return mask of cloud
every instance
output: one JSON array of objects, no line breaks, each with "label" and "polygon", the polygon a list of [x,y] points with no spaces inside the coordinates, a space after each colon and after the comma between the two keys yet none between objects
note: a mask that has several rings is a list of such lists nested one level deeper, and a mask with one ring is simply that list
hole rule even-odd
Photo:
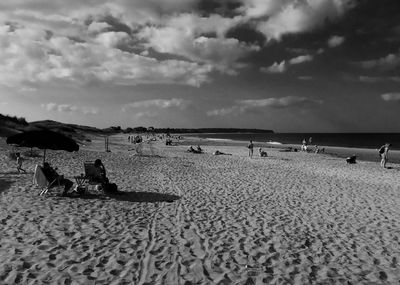
[{"label": "cloud", "polygon": [[399,67],[400,67],[400,52],[396,54],[388,54],[388,55],[381,58],[369,60],[365,61],[357,62],[355,64],[365,69],[372,69],[377,68],[381,70],[382,71],[388,71],[393,70]]},{"label": "cloud", "polygon": [[176,108],[182,110],[186,109],[189,105],[191,101],[179,98],[173,98],[171,99],[158,99],[139,101],[131,103],[126,104],[122,106],[122,111],[127,112],[133,109],[137,109],[141,110],[146,109],[156,109],[160,110],[165,109]]},{"label": "cloud", "polygon": [[[194,14],[184,14],[178,16],[172,17],[166,20],[161,27],[157,26],[150,26],[143,29],[139,34],[140,39],[146,41],[145,46],[153,49],[161,53],[175,54],[186,58],[191,61],[209,64],[218,70],[225,73],[234,74],[236,69],[242,66],[238,61],[250,53],[261,49],[258,45],[241,42],[237,39],[224,37],[224,34],[231,28],[240,22],[240,18],[224,18],[218,15],[213,15],[207,18],[202,17]],[[206,34],[215,34],[215,37],[211,37],[203,36]]]},{"label": "cloud", "polygon": [[381,95],[381,97],[384,101],[391,102],[391,101],[400,102],[400,92],[395,92],[393,93],[386,93]]},{"label": "cloud", "polygon": [[64,80],[80,83],[85,83],[94,80],[123,85],[149,84],[153,83],[178,84],[198,86],[210,80],[208,75],[213,69],[211,65],[179,60],[161,60],[120,50],[115,46],[129,36],[124,32],[110,32],[99,34],[93,41],[81,42],[66,37],[54,36],[48,38],[48,34],[44,31],[33,30],[29,28],[22,27],[13,31],[9,29],[0,33],[0,46],[4,47],[0,57],[0,80],[0,84],[9,85],[17,85],[24,82],[48,82],[55,79]]},{"label": "cloud", "polygon": [[[116,0],[111,2],[104,0],[72,0],[68,1],[50,0],[2,0],[0,4],[0,44],[0,84],[15,86],[26,83],[45,82],[60,80],[80,84],[99,81],[109,84],[135,85],[140,84],[178,84],[198,87],[211,81],[213,72],[235,75],[246,65],[245,61],[246,57],[260,50],[263,41],[252,41],[228,36],[229,32],[238,27],[251,27],[259,37],[261,32],[268,39],[279,39],[286,34],[310,31],[322,25],[328,21],[337,19],[352,7],[353,0],[284,0],[280,1],[268,0],[237,0],[233,5],[223,4],[225,13],[218,14],[218,9],[213,13],[203,14],[199,0]],[[285,71],[285,63],[281,62],[264,71],[281,72]]]},{"label": "cloud", "polygon": [[296,64],[300,64],[306,62],[312,61],[313,60],[313,56],[311,55],[303,55],[296,57],[289,60],[289,63],[293,65]]},{"label": "cloud", "polygon": [[211,110],[207,112],[207,116],[225,116],[233,114],[239,114],[265,108],[277,108],[275,109],[296,107],[303,108],[307,108],[317,104],[321,104],[324,102],[322,100],[318,100],[310,99],[305,97],[289,96],[285,96],[287,97],[275,98],[256,99],[242,100],[237,100],[233,106],[224,108]]},{"label": "cloud", "polygon": [[295,65],[311,61],[313,60],[313,56],[311,55],[300,55],[300,56],[290,59],[287,61],[284,60],[279,63],[277,62],[273,63],[271,66],[267,67],[262,67],[261,66],[260,71],[266,73],[283,73],[287,70],[289,65]]},{"label": "cloud", "polygon": [[266,67],[261,67],[260,70],[261,72],[268,73],[283,73],[285,72],[287,68],[287,64],[286,61],[283,61],[279,63],[276,62],[271,65],[272,66]]},{"label": "cloud", "polygon": [[110,48],[117,47],[117,46],[125,41],[129,41],[130,37],[126,32],[115,32],[111,31],[109,32],[99,33],[95,39],[95,41],[104,46]]},{"label": "cloud", "polygon": [[33,87],[25,86],[23,86],[17,91],[22,92],[27,92],[31,93],[32,92],[36,92],[37,90],[37,88]]},{"label": "cloud", "polygon": [[309,80],[313,80],[313,77],[311,76],[298,76],[299,81],[300,80],[303,80],[308,81]]},{"label": "cloud", "polygon": [[359,81],[366,83],[371,83],[384,82],[389,81],[396,82],[400,82],[400,78],[399,76],[383,77],[379,77],[363,76],[359,76]]},{"label": "cloud", "polygon": [[[265,1],[263,4],[261,0],[259,1],[246,1],[251,4],[248,5],[247,14],[249,16],[259,16],[268,17],[267,20],[259,22],[258,28],[267,38],[272,39],[280,40],[282,36],[286,34],[299,33],[311,31],[322,26],[328,21],[333,21],[341,17],[346,12],[353,7],[355,1],[347,0],[326,0],[286,1]],[[260,14],[255,13],[258,6]]]},{"label": "cloud", "polygon": [[345,39],[344,37],[340,36],[338,36],[334,35],[329,38],[327,43],[330,48],[333,48],[339,46],[344,43]]},{"label": "cloud", "polygon": [[81,113],[87,115],[93,115],[98,114],[99,111],[98,108],[92,107],[78,107],[74,105],[68,104],[46,103],[48,104],[41,104],[41,107],[45,109],[46,111],[50,112],[71,113]]},{"label": "cloud", "polygon": [[95,33],[99,33],[111,27],[112,26],[105,22],[97,22],[93,21],[95,22],[90,23],[87,29],[88,29],[88,32]]},{"label": "cloud", "polygon": [[305,97],[287,96],[286,97],[276,98],[271,98],[252,100],[240,100],[236,102],[241,106],[245,108],[258,108],[263,107],[280,108],[284,108],[296,106],[303,106],[313,104],[320,104],[323,102],[319,100],[313,100]]},{"label": "cloud", "polygon": [[211,110],[206,112],[207,116],[225,116],[233,114],[234,115],[238,115],[243,112],[238,106],[234,106],[230,107]]}]

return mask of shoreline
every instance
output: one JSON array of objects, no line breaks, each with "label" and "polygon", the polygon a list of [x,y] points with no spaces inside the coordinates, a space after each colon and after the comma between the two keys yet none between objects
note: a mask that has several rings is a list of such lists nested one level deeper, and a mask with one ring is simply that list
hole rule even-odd
[{"label": "shoreline", "polygon": [[[328,155],[337,157],[341,158],[345,158],[353,155],[357,155],[357,160],[364,161],[375,162],[380,163],[380,158],[378,154],[378,149],[364,148],[343,147],[329,146],[318,145],[319,149],[325,148],[325,152],[316,155]],[[180,144],[185,145],[197,145],[197,144],[209,146],[242,146],[245,148],[249,141],[238,140],[224,139],[204,138],[192,136],[184,136],[184,138]],[[301,146],[300,144],[270,144],[267,142],[254,142],[255,154],[259,147],[264,148],[282,149],[295,148],[300,152]],[[400,150],[389,150],[389,159],[388,163],[400,164]],[[311,155],[315,153],[311,151],[307,153]]]},{"label": "shoreline", "polygon": [[303,133],[275,133],[271,135],[267,134],[259,135],[261,134],[250,134],[246,133],[230,134],[207,133],[205,134],[188,134],[188,136],[203,138],[215,138],[228,139],[242,141],[247,141],[251,139],[255,142],[262,143],[266,143],[270,141],[285,144],[294,145],[301,144],[301,141],[309,136],[314,138],[312,143],[309,145],[315,145],[329,147],[377,149],[386,142],[390,142],[392,145],[391,149],[400,151],[400,133]]}]

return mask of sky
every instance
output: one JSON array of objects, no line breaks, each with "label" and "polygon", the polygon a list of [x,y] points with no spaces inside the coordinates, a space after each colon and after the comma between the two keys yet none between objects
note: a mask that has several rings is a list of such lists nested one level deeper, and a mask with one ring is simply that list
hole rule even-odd
[{"label": "sky", "polygon": [[400,132],[400,0],[394,0],[113,0],[0,0],[0,113],[24,117],[29,121],[50,119],[63,122],[100,127],[119,126],[123,128],[140,126],[190,128],[211,127],[272,129],[276,132]]}]

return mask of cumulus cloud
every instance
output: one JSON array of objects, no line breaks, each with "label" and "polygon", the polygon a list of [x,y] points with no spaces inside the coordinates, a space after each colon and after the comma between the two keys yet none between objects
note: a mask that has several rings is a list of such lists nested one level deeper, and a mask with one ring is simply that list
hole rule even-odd
[{"label": "cumulus cloud", "polygon": [[57,79],[79,82],[87,82],[93,80],[97,80],[116,84],[131,85],[151,83],[180,84],[196,86],[209,81],[208,74],[213,70],[211,65],[179,60],[165,60],[161,61],[153,58],[127,52],[114,47],[128,36],[122,32],[109,32],[101,34],[91,41],[85,42],[76,41],[70,38],[58,36],[49,37],[45,31],[38,31],[23,27],[15,30],[6,29],[0,30],[0,45],[3,51],[0,55],[0,83],[7,85],[16,85],[21,82],[46,82]]},{"label": "cumulus cloud", "polygon": [[300,55],[300,56],[290,59],[287,61],[284,60],[279,63],[277,62],[273,63],[271,66],[267,67],[262,67],[261,66],[260,71],[266,73],[282,73],[286,72],[286,71],[290,65],[295,65],[311,61],[313,60],[313,56],[311,55]]},{"label": "cumulus cloud", "polygon": [[[258,27],[259,31],[265,34],[267,38],[272,39],[280,40],[283,35],[287,34],[311,31],[323,25],[328,20],[333,21],[339,18],[354,5],[354,1],[348,0],[316,0],[296,1],[266,1],[262,5],[260,1],[247,1],[250,3],[248,11],[248,16],[268,16],[267,20],[259,22]],[[255,15],[250,11],[256,11],[255,7],[259,7],[263,15]]]},{"label": "cumulus cloud", "polygon": [[296,57],[289,60],[289,63],[293,65],[294,64],[300,64],[306,62],[312,61],[313,60],[313,56],[311,55],[303,55]]},{"label": "cumulus cloud", "polygon": [[[173,54],[182,56],[192,61],[206,63],[211,65],[221,72],[232,73],[236,68],[240,68],[242,64],[238,64],[238,60],[250,53],[259,50],[259,46],[252,44],[247,44],[233,38],[225,38],[224,35],[229,29],[239,23],[239,18],[224,18],[218,15],[213,15],[208,18],[201,17],[194,14],[184,14],[167,19],[163,26],[150,26],[143,29],[139,34],[140,38],[146,41],[146,46],[154,49],[159,52]],[[209,33],[215,33],[216,37],[207,37],[203,35]]]},{"label": "cumulus cloud", "polygon": [[400,92],[395,92],[391,93],[386,93],[381,95],[381,98],[385,101],[389,101],[387,102],[391,101],[400,102]]},{"label": "cumulus cloud", "polygon": [[[210,81],[209,75],[215,68],[212,63],[214,59],[219,59],[218,49],[224,49],[228,51],[225,57],[218,62],[222,66],[235,66],[234,61],[241,57],[241,53],[251,49],[232,39],[222,39],[218,41],[211,39],[198,39],[193,44],[204,53],[197,56],[193,56],[188,60],[176,59],[160,60],[142,52],[144,44],[135,42],[135,35],[122,31],[110,30],[111,24],[101,20],[102,14],[91,16],[99,7],[106,4],[101,1],[94,8],[92,12],[86,11],[89,3],[85,1],[81,4],[76,3],[76,7],[57,2],[49,2],[42,0],[37,3],[7,2],[0,4],[4,9],[0,16],[9,17],[10,22],[0,23],[0,84],[15,86],[25,82],[48,82],[54,79],[67,80],[83,83],[95,80],[104,81],[108,83],[129,85],[159,83],[164,84],[180,84],[197,86]],[[109,17],[107,21],[113,21],[114,29],[125,25]],[[99,20],[92,20],[86,25],[87,17],[96,18]],[[186,5],[181,1],[170,1],[176,4]],[[124,4],[129,5],[124,1],[117,1],[120,5]],[[132,50],[121,49],[121,45]],[[102,13],[112,13],[106,9]],[[57,12],[66,13],[62,17]],[[30,5],[33,10],[26,10]],[[19,17],[10,17],[17,14]],[[62,7],[59,11],[56,7]],[[9,14],[4,13],[8,9]],[[203,56],[208,60],[203,60]]]},{"label": "cumulus cloud", "polygon": [[383,71],[387,71],[396,69],[396,68],[400,67],[400,52],[396,54],[388,54],[388,55],[381,58],[364,61],[359,62],[355,63],[357,65],[365,69],[372,69],[377,68]]},{"label": "cumulus cloud", "polygon": [[286,61],[283,61],[279,63],[277,62],[273,63],[271,66],[267,67],[261,67],[260,70],[261,72],[268,73],[283,73],[285,72],[287,68],[287,64]]},{"label": "cumulus cloud", "polygon": [[186,109],[189,105],[191,100],[187,100],[179,98],[173,98],[171,99],[160,99],[146,100],[129,103],[122,106],[122,111],[126,112],[131,110],[134,109],[139,110],[152,109],[156,109],[160,110],[165,109],[176,108],[182,110]]},{"label": "cumulus cloud", "polygon": [[50,102],[50,103],[45,104],[41,104],[41,107],[47,111],[50,112],[72,113],[77,113],[75,112],[81,113],[87,115],[94,115],[98,113],[99,112],[98,108],[92,107],[79,107],[74,105],[68,104],[59,104]]},{"label": "cumulus cloud", "polygon": [[[199,10],[199,0],[118,0],[112,1],[72,0],[68,1],[50,0],[3,0],[0,4],[0,39],[0,84],[17,85],[26,82],[48,82],[55,79],[83,83],[98,80],[108,83],[129,85],[159,83],[198,86],[211,81],[211,73],[215,71],[232,75],[236,74],[245,66],[244,59],[249,55],[262,49],[258,44],[245,42],[227,35],[230,30],[241,25],[247,25],[253,27],[270,39],[279,39],[285,34],[309,31],[321,25],[327,20],[333,20],[344,14],[351,6],[352,0],[281,0],[238,0],[230,15],[212,13],[204,15]],[[281,72],[285,70],[285,62],[281,62],[264,71]]]},{"label": "cumulus cloud", "polygon": [[223,116],[235,114],[239,114],[259,109],[268,108],[289,108],[293,107],[306,108],[315,105],[324,103],[322,102],[324,101],[311,99],[305,97],[289,96],[285,96],[287,97],[275,98],[256,99],[242,100],[237,100],[233,106],[224,108],[211,110],[207,112],[207,116]]},{"label": "cumulus cloud", "polygon": [[329,47],[332,48],[339,46],[344,43],[345,39],[345,38],[341,36],[337,36],[335,35],[331,37],[330,37],[327,42]]}]

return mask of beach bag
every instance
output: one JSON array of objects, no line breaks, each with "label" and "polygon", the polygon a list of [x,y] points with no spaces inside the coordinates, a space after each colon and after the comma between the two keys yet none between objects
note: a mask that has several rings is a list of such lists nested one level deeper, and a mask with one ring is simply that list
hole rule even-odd
[{"label": "beach bag", "polygon": [[379,155],[383,154],[385,151],[385,146],[383,146],[379,149],[378,153],[379,151]]}]

